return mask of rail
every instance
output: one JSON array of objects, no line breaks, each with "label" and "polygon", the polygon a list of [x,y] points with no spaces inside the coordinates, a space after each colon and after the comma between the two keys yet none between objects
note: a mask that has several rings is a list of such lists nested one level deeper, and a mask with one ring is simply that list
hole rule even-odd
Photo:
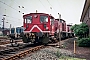
[{"label": "rail", "polygon": [[44,45],[39,45],[41,46],[37,46],[24,51],[22,51],[19,53],[15,54],[12,56],[5,58],[1,59],[4,60],[15,60],[19,58],[23,57],[28,54],[36,51],[45,47]]}]

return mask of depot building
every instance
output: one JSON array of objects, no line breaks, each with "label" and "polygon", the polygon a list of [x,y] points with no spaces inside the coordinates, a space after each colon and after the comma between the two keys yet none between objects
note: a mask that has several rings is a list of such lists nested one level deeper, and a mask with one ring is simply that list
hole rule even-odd
[{"label": "depot building", "polygon": [[89,28],[89,37],[90,35],[90,0],[85,0],[85,2],[82,13],[81,17],[80,22],[83,22],[87,24]]}]

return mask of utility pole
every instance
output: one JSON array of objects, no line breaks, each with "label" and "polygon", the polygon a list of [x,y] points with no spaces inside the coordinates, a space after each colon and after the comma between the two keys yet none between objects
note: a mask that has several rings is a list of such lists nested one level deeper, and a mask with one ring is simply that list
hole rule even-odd
[{"label": "utility pole", "polygon": [[58,20],[59,24],[58,22],[59,34],[59,48],[60,46],[61,36],[60,25],[61,14],[58,13],[59,17],[59,22]]},{"label": "utility pole", "polygon": [[3,37],[4,35],[4,22],[5,19],[4,16],[2,20],[4,20],[2,21],[3,23]]},{"label": "utility pole", "polygon": [[11,33],[11,23],[10,25],[10,35]]}]

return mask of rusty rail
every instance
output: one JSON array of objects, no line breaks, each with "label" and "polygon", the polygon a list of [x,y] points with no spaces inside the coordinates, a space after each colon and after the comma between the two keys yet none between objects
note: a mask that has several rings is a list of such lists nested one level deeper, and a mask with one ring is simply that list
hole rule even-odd
[{"label": "rusty rail", "polygon": [[46,47],[43,45],[35,47],[34,47],[24,51],[21,51],[21,52],[9,57],[2,59],[3,60],[15,60],[19,58],[23,57],[28,54],[32,52],[34,52],[40,49]]},{"label": "rusty rail", "polygon": [[[10,44],[10,41],[4,41],[2,42],[1,40],[0,45]],[[14,40],[14,42],[22,42],[22,40]]]}]

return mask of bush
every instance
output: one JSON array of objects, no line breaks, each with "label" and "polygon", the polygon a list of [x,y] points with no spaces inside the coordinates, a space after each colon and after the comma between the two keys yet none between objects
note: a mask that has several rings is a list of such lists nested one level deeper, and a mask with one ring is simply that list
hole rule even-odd
[{"label": "bush", "polygon": [[83,38],[79,40],[78,41],[78,46],[83,47],[90,47],[90,38]]}]

